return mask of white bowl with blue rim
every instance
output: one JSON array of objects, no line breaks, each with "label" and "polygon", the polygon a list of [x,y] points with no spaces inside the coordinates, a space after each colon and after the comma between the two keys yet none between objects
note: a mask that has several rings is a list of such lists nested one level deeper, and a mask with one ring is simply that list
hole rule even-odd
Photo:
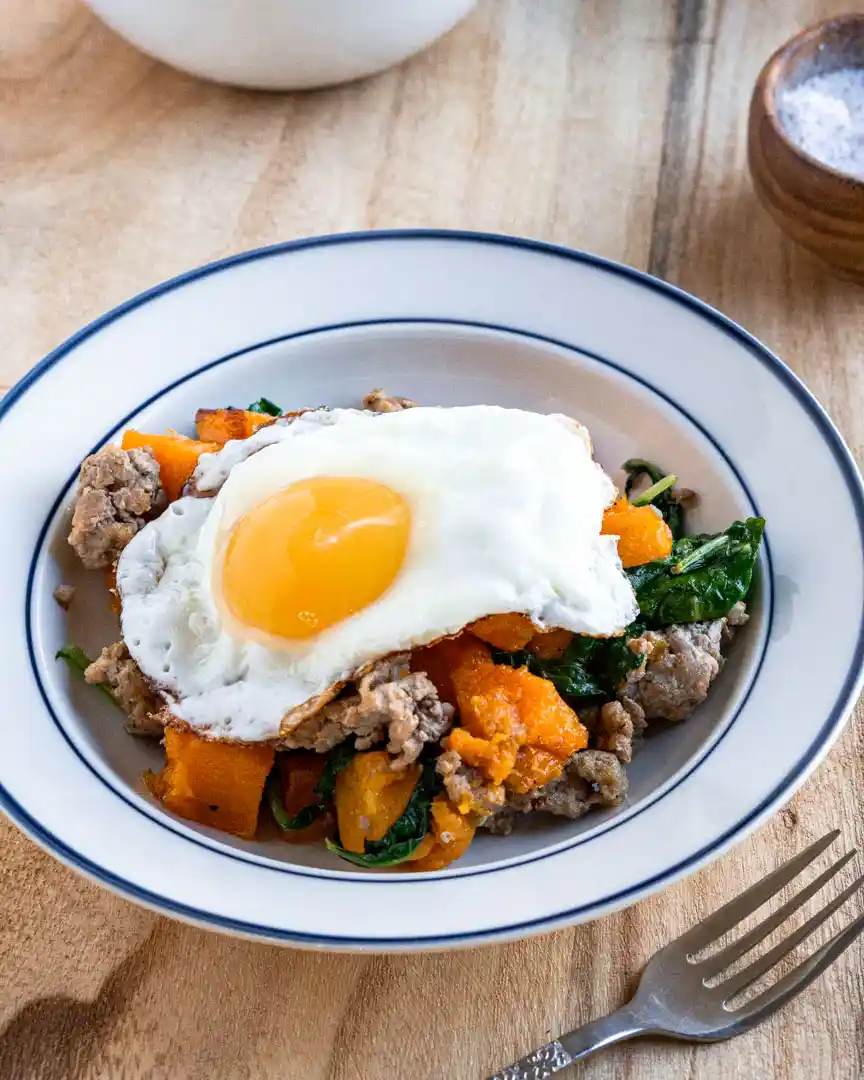
[{"label": "white bowl with blue rim", "polygon": [[[513,938],[596,917],[632,903],[710,861],[745,836],[793,794],[828,751],[859,694],[864,648],[864,490],[853,460],[823,410],[786,366],[743,330],[696,299],[641,273],[576,251],[499,235],[403,230],[324,237],[254,251],[201,268],[140,295],[83,329],[34,368],[0,403],[0,496],[0,647],[7,704],[1,715],[0,806],[26,833],[62,861],[134,901],[201,926],[275,942],[332,949],[405,950],[449,947]],[[355,870],[321,847],[238,840],[172,816],[145,792],[140,774],[162,764],[159,747],[127,736],[110,702],[75,680],[53,655],[70,637],[92,652],[117,636],[100,575],[81,571],[65,541],[66,517],[81,458],[126,428],[189,430],[195,409],[269,397],[286,407],[354,404],[375,385],[428,404],[490,403],[569,413],[590,427],[598,458],[613,475],[628,456],[656,459],[702,496],[692,528],[712,532],[751,514],[768,520],[748,625],[706,701],[691,719],[650,737],[629,768],[630,794],[621,807],[572,821],[533,814],[508,838],[480,834],[463,859],[445,871],[421,875]],[[81,586],[68,617],[51,597],[61,579]]]}]

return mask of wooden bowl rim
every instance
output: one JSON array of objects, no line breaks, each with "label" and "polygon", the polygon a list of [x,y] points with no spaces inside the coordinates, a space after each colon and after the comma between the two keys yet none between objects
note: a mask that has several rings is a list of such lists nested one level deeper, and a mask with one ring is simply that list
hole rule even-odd
[{"label": "wooden bowl rim", "polygon": [[795,143],[786,133],[779,119],[776,106],[776,92],[782,76],[791,59],[801,46],[825,35],[827,31],[851,23],[860,24],[864,30],[864,13],[849,13],[825,19],[800,31],[775,50],[763,66],[757,78],[751,104],[758,105],[775,134],[791,152],[800,161],[832,182],[840,182],[844,187],[858,189],[864,198],[864,181],[841,171],[817,159]]}]

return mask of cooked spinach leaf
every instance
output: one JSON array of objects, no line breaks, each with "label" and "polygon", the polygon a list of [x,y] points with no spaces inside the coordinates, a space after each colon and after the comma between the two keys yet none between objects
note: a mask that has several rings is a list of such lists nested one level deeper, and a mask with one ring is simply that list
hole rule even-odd
[{"label": "cooked spinach leaf", "polygon": [[644,627],[636,622],[627,629],[626,634],[616,638],[598,638],[577,634],[559,659],[541,659],[529,651],[508,652],[493,649],[493,658],[496,663],[505,663],[515,667],[525,666],[533,673],[552,682],[564,699],[607,699],[614,696],[629,672],[639,665],[640,658],[634,655],[627,646],[627,639],[637,635]]},{"label": "cooked spinach leaf", "polygon": [[495,663],[506,664],[512,667],[527,667],[530,672],[552,682],[563,698],[600,698],[605,696],[605,691],[589,670],[589,663],[595,650],[594,644],[598,639],[576,636],[561,657],[554,659],[542,659],[527,650],[510,652],[493,648],[492,655]]},{"label": "cooked spinach leaf", "polygon": [[713,536],[705,535],[684,538],[675,543],[670,556],[632,568],[627,572],[639,603],[641,618],[649,625],[657,627],[678,623],[704,621],[724,617],[735,604],[747,597],[764,529],[764,518],[752,518],[734,523],[724,532]]},{"label": "cooked spinach leaf", "polygon": [[[684,512],[673,487],[677,479],[674,474],[667,474],[655,464],[643,459],[629,459],[622,464],[622,469],[627,475],[625,494],[634,506],[652,505],[660,512],[672,532],[673,540],[679,540],[684,535]],[[635,485],[644,477],[648,477],[651,485],[637,497],[630,498]]]},{"label": "cooked spinach leaf", "polygon": [[282,415],[282,409],[277,405],[265,397],[262,397],[247,407],[247,411],[251,411],[277,417]]},{"label": "cooked spinach leaf", "polygon": [[348,764],[357,752],[353,740],[346,740],[329,751],[324,768],[314,788],[315,792],[324,803],[331,803],[334,797],[336,777]]},{"label": "cooked spinach leaf", "polygon": [[267,780],[266,791],[269,806],[273,817],[279,827],[287,832],[306,828],[325,814],[334,799],[336,777],[345,768],[356,753],[354,740],[348,740],[337,745],[328,753],[324,768],[314,788],[319,800],[301,809],[297,814],[290,816],[285,811],[283,794],[279,780],[278,770],[274,767]]},{"label": "cooked spinach leaf", "polygon": [[[54,658],[66,661],[71,670],[75,671],[83,676],[85,670],[93,662],[79,646],[73,645],[68,645],[58,650]],[[89,684],[100,691],[111,700],[115,706],[120,707],[118,700],[112,690],[104,683]]]},{"label": "cooked spinach leaf", "polygon": [[288,831],[294,831],[306,828],[312,824],[326,812],[326,806],[319,803],[314,803],[300,810],[297,814],[290,816],[286,813],[278,769],[274,768],[267,779],[266,792],[269,807],[272,815],[279,828]]},{"label": "cooked spinach leaf", "polygon": [[338,855],[343,859],[358,866],[370,868],[382,868],[397,865],[409,858],[418,847],[423,837],[389,846],[387,856],[375,855],[369,852],[362,853],[347,851],[337,843],[329,839],[325,839],[325,843],[328,849]]},{"label": "cooked spinach leaf", "polygon": [[414,853],[428,833],[431,802],[438,786],[434,760],[429,760],[424,765],[422,774],[401,817],[393,824],[382,839],[377,841],[367,841],[363,853],[347,851],[340,844],[327,840],[327,847],[347,861],[362,867],[387,867],[397,865]]},{"label": "cooked spinach leaf", "polygon": [[607,697],[614,697],[630,673],[642,663],[642,656],[632,652],[628,645],[630,639],[641,635],[645,629],[645,624],[639,619],[630,624],[622,635],[614,638],[597,639],[598,643],[595,656],[595,668],[598,679],[606,692]]}]

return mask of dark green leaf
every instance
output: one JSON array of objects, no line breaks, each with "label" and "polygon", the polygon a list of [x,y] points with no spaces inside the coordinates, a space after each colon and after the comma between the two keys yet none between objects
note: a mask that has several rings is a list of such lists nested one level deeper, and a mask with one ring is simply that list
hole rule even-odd
[{"label": "dark green leaf", "polygon": [[324,768],[314,788],[315,793],[320,801],[303,808],[294,817],[289,817],[285,811],[283,794],[276,769],[272,771],[268,779],[266,789],[271,812],[280,828],[292,831],[306,828],[323,815],[334,800],[336,776],[345,768],[356,753],[353,740],[346,740],[336,746],[328,753]]},{"label": "dark green leaf", "polygon": [[380,841],[367,841],[365,853],[348,852],[338,844],[328,841],[328,848],[355,865],[366,867],[386,867],[396,865],[406,860],[419,846],[428,832],[431,802],[438,784],[434,759],[426,762],[420,778],[402,815],[390,828]]},{"label": "dark green leaf", "polygon": [[261,398],[247,407],[249,412],[251,411],[277,417],[282,415],[282,409],[277,405],[265,397]]},{"label": "dark green leaf", "polygon": [[515,667],[525,666],[533,673],[552,682],[564,699],[607,699],[614,696],[627,674],[641,662],[627,647],[627,639],[638,634],[643,628],[635,622],[622,637],[614,638],[597,638],[584,635],[576,635],[561,657],[556,659],[541,659],[529,651],[509,652],[493,649],[493,658],[496,663],[505,663]]},{"label": "dark green leaf", "polygon": [[[68,645],[58,650],[54,659],[63,659],[73,671],[77,672],[83,676],[85,670],[92,662],[83,649],[75,645]],[[115,706],[120,707],[115,695],[108,685],[101,683],[93,683],[92,685],[110,699]]]},{"label": "dark green leaf", "polygon": [[[653,505],[662,515],[670,529],[674,540],[680,539],[684,533],[684,515],[683,508],[671,486],[675,482],[674,477],[669,485],[663,486],[669,475],[655,464],[645,460],[636,458],[625,461],[621,468],[627,475],[625,494],[629,499],[636,484],[644,477],[649,477],[651,486],[648,491],[630,500],[636,505]],[[652,490],[656,485],[660,489],[656,492]]]},{"label": "dark green leaf", "polygon": [[315,786],[314,790],[324,803],[331,803],[334,797],[336,777],[348,764],[357,752],[353,740],[346,740],[333,748],[328,754],[324,769]]},{"label": "dark green leaf", "polygon": [[360,853],[345,850],[337,843],[329,839],[324,840],[329,850],[339,855],[342,859],[359,866],[369,868],[384,868],[397,865],[410,857],[418,847],[423,838],[419,840],[412,840],[393,845],[389,849],[387,857],[373,856],[367,853]]},{"label": "dark green leaf", "polygon": [[656,626],[711,620],[725,616],[737,602],[745,599],[749,591],[764,528],[764,519],[751,518],[741,522],[736,522],[723,533],[712,536],[687,537],[676,542],[669,557],[627,570],[636,595],[642,619],[649,625]]},{"label": "dark green leaf", "polygon": [[301,830],[310,826],[326,813],[326,807],[321,804],[311,804],[302,809],[290,819],[287,828],[291,830]]},{"label": "dark green leaf", "polygon": [[624,462],[621,470],[628,474],[625,486],[625,494],[629,497],[634,486],[643,476],[648,476],[652,484],[661,480],[666,474],[665,470],[644,459],[631,458]]},{"label": "dark green leaf", "polygon": [[598,639],[594,665],[597,679],[604,689],[607,697],[614,698],[631,671],[638,667],[642,660],[641,656],[633,653],[628,646],[629,639],[640,636],[646,627],[640,619],[629,625],[621,636],[612,638]]},{"label": "dark green leaf", "polygon": [[273,817],[280,829],[287,831],[295,831],[306,828],[321,817],[326,811],[326,806],[316,803],[303,808],[295,816],[290,816],[285,812],[284,799],[278,769],[274,768],[269,775],[266,786],[266,792],[269,806]]},{"label": "dark green leaf", "polygon": [[[590,672],[589,663],[594,650],[593,643],[598,639],[575,637],[562,657],[555,659],[542,659],[527,650],[509,652],[492,648],[493,661],[515,667],[527,667],[532,673],[552,682],[563,698],[599,698],[604,696],[604,690]],[[584,641],[592,643],[592,648],[585,650],[577,647]]]}]

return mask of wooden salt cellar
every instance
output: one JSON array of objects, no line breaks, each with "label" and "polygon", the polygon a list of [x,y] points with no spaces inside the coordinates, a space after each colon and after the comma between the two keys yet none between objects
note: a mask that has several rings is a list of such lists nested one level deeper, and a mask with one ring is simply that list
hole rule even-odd
[{"label": "wooden salt cellar", "polygon": [[768,59],[757,80],[750,104],[748,135],[748,159],[755,190],[766,209],[786,234],[841,274],[864,283],[864,183],[817,161],[791,141],[780,125],[776,104],[778,94],[812,77],[848,67],[864,67],[864,15],[849,15],[825,21],[795,36]]}]

